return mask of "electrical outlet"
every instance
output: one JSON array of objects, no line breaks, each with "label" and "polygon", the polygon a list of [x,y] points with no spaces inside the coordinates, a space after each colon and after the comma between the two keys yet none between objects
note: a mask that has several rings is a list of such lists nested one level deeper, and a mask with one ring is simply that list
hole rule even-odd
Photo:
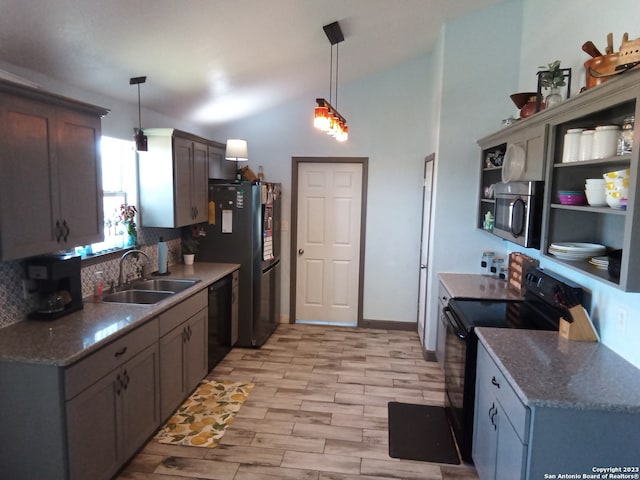
[{"label": "electrical outlet", "polygon": [[617,326],[620,332],[624,332],[626,331],[627,323],[627,310],[623,308],[619,308],[617,314]]}]

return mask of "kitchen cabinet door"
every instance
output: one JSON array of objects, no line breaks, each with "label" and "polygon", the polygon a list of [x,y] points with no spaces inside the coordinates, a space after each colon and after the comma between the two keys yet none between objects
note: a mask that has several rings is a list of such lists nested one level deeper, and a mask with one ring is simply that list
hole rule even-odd
[{"label": "kitchen cabinet door", "polygon": [[208,161],[208,148],[206,144],[198,142],[193,142],[193,161],[191,167],[191,200],[193,212],[193,218],[192,223],[200,223],[208,220],[208,171],[209,166]]},{"label": "kitchen cabinet door", "polygon": [[496,480],[510,480],[524,478],[527,449],[522,443],[509,419],[502,408],[501,404],[498,402],[498,409],[495,420],[497,427],[496,466]]},{"label": "kitchen cabinet door", "polygon": [[5,94],[0,94],[0,129],[3,133],[0,137],[0,166],[2,170],[0,194],[0,209],[2,259],[7,260],[32,256],[59,248],[55,225],[60,209],[58,185],[56,181],[57,162],[54,132],[56,124],[54,118],[55,109],[30,99],[18,98]]},{"label": "kitchen cabinet door", "polygon": [[185,365],[186,369],[185,376],[187,393],[191,393],[197,386],[207,373],[208,361],[207,351],[208,343],[208,312],[206,308],[200,312],[189,320],[186,327],[187,331],[187,341],[185,345]]},{"label": "kitchen cabinet door", "polygon": [[477,382],[474,422],[472,457],[479,477],[483,480],[490,479],[494,479],[496,475],[496,468],[498,437],[496,419],[497,411],[495,398],[488,389]]},{"label": "kitchen cabinet door", "polygon": [[144,129],[148,139],[148,151],[139,153],[138,158],[141,217],[141,225],[149,227],[175,228],[208,221],[208,195],[209,149],[207,141],[193,135],[173,129]]},{"label": "kitchen cabinet door", "polygon": [[160,363],[162,383],[161,388],[161,415],[163,420],[168,418],[207,374],[208,360],[207,354],[208,340],[207,332],[208,310],[205,308],[183,322],[160,339]]},{"label": "kitchen cabinet door", "polygon": [[161,417],[163,421],[167,420],[185,398],[186,392],[186,387],[184,382],[183,346],[185,338],[184,326],[180,326],[171,331],[160,339],[160,356],[161,386]]},{"label": "kitchen cabinet door", "polygon": [[194,217],[193,205],[191,187],[192,189],[193,167],[192,169],[194,155],[193,142],[190,140],[175,136],[173,140],[174,150],[174,174],[175,182],[174,186],[175,192],[175,227],[191,224]]},{"label": "kitchen cabinet door", "polygon": [[104,240],[103,204],[102,199],[102,182],[98,144],[101,136],[100,119],[74,112],[65,112],[59,116],[57,132],[58,158],[58,180],[60,196],[60,217],[68,229],[68,233],[64,236],[65,248],[99,242]]},{"label": "kitchen cabinet door", "polygon": [[121,464],[120,443],[118,428],[118,400],[120,389],[119,375],[111,374],[100,380],[67,403],[67,433],[70,479],[93,479],[108,478],[116,472]]},{"label": "kitchen cabinet door", "polygon": [[43,254],[79,245],[101,241],[103,237],[102,196],[98,142],[101,134],[100,117],[107,111],[42,92],[35,92],[0,81],[0,164],[3,174],[0,180],[0,227],[2,260],[7,260]]},{"label": "kitchen cabinet door", "polygon": [[125,364],[122,369],[123,387],[121,398],[120,412],[121,422],[119,426],[121,430],[122,453],[121,457],[125,462],[136,452],[153,433],[161,422],[160,415],[159,362],[159,349],[156,343]]},{"label": "kitchen cabinet door", "polygon": [[71,479],[107,479],[112,477],[126,460],[144,443],[155,430],[160,422],[158,351],[157,344],[154,344],[130,360],[121,367],[101,379],[67,403],[67,421],[70,475]]},{"label": "kitchen cabinet door", "polygon": [[235,162],[225,160],[225,145],[217,142],[211,142],[208,147],[209,173],[209,178],[231,180],[235,180]]}]

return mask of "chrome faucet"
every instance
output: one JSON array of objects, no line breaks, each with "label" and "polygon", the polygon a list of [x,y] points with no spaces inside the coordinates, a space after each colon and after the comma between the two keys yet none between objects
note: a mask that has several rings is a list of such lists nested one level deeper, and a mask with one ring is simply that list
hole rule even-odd
[{"label": "chrome faucet", "polygon": [[[150,259],[147,254],[140,250],[134,249],[126,252],[122,255],[119,264],[118,286],[122,286],[124,284],[123,279],[123,265],[125,258],[131,254],[138,254],[143,256],[146,260],[142,268],[142,278],[145,279],[145,273],[144,267],[150,264]],[[129,283],[127,279],[127,283]]]}]

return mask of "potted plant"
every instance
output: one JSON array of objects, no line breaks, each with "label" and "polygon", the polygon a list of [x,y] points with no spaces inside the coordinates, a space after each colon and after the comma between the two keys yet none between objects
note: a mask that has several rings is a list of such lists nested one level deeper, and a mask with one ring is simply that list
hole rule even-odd
[{"label": "potted plant", "polygon": [[545,98],[545,107],[548,108],[562,102],[562,96],[558,88],[566,85],[565,78],[565,74],[560,67],[560,60],[557,60],[545,66],[537,67],[544,70],[539,72],[540,84],[543,88],[549,89],[549,92]]},{"label": "potted plant", "polygon": [[196,225],[193,225],[185,228],[181,244],[184,263],[188,265],[193,263],[196,254],[199,248],[199,239],[207,234],[203,224]]}]

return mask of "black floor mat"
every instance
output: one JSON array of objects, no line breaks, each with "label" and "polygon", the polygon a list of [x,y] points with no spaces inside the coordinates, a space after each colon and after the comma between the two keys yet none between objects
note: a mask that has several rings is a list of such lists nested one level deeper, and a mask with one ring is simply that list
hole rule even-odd
[{"label": "black floor mat", "polygon": [[460,464],[458,454],[449,425],[445,409],[441,407],[393,402],[388,402],[389,436],[389,456],[394,458],[452,464]]}]

